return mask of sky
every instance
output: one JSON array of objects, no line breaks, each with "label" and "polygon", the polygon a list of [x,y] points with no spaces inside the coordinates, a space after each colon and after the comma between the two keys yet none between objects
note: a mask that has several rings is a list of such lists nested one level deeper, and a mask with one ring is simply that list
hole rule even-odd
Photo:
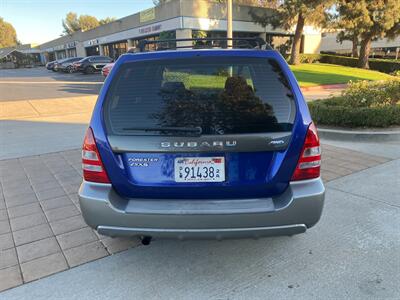
[{"label": "sky", "polygon": [[59,37],[63,33],[62,20],[69,11],[75,12],[79,15],[84,14],[92,15],[99,19],[107,17],[114,17],[119,18],[133,14],[147,8],[154,6],[152,0],[0,0],[0,16],[7,22],[11,23],[16,30],[18,39],[23,43],[31,43],[38,44],[46,42]]}]

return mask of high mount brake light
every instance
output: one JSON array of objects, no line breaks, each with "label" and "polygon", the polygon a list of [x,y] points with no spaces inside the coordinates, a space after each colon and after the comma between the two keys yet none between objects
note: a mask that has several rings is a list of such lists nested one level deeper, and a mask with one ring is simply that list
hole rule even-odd
[{"label": "high mount brake light", "polygon": [[302,150],[301,155],[299,159],[291,180],[294,181],[310,179],[317,178],[320,176],[321,154],[320,142],[315,125],[311,123],[308,128],[305,141]]},{"label": "high mount brake light", "polygon": [[86,132],[82,149],[82,164],[83,174],[84,180],[92,182],[103,183],[110,183],[108,176],[105,170],[98,151],[93,133],[91,128],[89,127]]}]

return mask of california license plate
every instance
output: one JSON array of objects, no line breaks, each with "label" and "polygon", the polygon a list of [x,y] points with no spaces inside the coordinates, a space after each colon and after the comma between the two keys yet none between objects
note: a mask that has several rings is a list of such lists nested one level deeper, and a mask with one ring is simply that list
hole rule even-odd
[{"label": "california license plate", "polygon": [[187,157],[183,158],[175,158],[174,166],[175,174],[175,182],[221,182],[225,181],[225,162],[224,157]]}]

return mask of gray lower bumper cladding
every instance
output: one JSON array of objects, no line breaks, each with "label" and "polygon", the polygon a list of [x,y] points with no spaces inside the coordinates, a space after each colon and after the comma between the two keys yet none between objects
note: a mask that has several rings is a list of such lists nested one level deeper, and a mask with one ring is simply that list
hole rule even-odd
[{"label": "gray lower bumper cladding", "polygon": [[274,198],[208,200],[204,199],[200,200],[182,199],[177,200],[155,199],[130,199],[121,198],[114,190],[110,184],[99,184],[87,182],[83,182],[79,191],[79,198],[83,216],[88,225],[97,230],[100,234],[112,236],[147,236],[167,238],[188,239],[198,238],[203,239],[254,238],[269,236],[301,234],[317,223],[321,216],[324,199],[325,189],[321,179],[313,179],[304,181],[292,182],[283,194]]}]

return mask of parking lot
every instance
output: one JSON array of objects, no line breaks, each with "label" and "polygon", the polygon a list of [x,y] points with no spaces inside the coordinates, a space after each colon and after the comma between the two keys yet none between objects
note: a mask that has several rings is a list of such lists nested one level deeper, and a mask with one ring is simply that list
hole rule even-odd
[{"label": "parking lot", "polygon": [[43,68],[1,70],[0,83],[1,94],[0,95],[0,101],[14,101],[57,98],[74,97],[80,97],[86,95],[97,95],[104,80],[102,75],[98,73],[89,75],[78,73],[69,74],[50,71]]},{"label": "parking lot", "polygon": [[[99,235],[87,226],[82,219],[76,194],[81,180],[80,144],[98,92],[104,79],[100,75],[61,74],[41,69],[35,69],[0,71],[0,251],[0,298],[9,299],[53,298],[60,299],[160,298],[183,299],[191,298],[232,299],[254,298],[345,299],[398,299],[400,275],[400,197],[398,191],[400,184],[400,154],[398,142],[349,142],[323,140],[322,176],[327,188],[326,204],[320,223],[303,235],[252,240],[224,241],[170,241],[156,240],[149,246],[141,246],[137,239],[113,239]],[[307,92],[305,97],[315,98],[319,95]]]}]

